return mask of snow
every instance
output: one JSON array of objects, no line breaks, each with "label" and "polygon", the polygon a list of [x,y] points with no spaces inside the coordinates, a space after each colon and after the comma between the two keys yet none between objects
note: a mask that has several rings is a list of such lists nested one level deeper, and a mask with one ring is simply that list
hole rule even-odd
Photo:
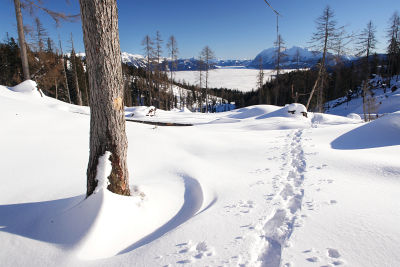
[{"label": "snow", "polygon": [[[399,110],[400,102],[400,90],[398,89],[392,92],[391,88],[400,88],[400,76],[394,76],[388,84],[381,76],[375,75],[375,77],[368,82],[371,86],[373,94],[374,92],[375,103],[376,109],[374,114],[378,114],[379,116]],[[327,102],[325,106],[327,110],[326,113],[333,114],[342,116],[346,116],[351,113],[359,114],[362,118],[363,116],[362,97],[353,93],[351,100],[349,102],[345,96],[341,98]]]},{"label": "snow", "polygon": [[126,52],[122,52],[121,55],[122,62],[136,67],[140,67],[144,68],[146,66],[146,62],[145,58],[141,55],[137,54],[131,54]]},{"label": "snow", "polygon": [[111,152],[107,151],[106,150],[105,154],[99,157],[98,162],[97,168],[96,179],[98,183],[96,188],[94,192],[97,193],[102,190],[103,190],[107,189],[108,183],[109,185],[108,178],[112,169],[111,162],[109,159],[111,155]]},{"label": "snow", "polygon": [[[385,115],[369,123],[364,123],[356,116],[341,116],[308,112],[306,117],[300,113],[307,110],[300,104],[291,104],[284,107],[257,105],[227,112],[210,114],[157,110],[154,116],[146,116],[147,107],[126,108],[127,120],[133,113],[143,120],[194,124],[187,127],[166,127],[127,122],[126,128],[129,141],[128,160],[132,196],[118,196],[105,189],[110,166],[108,152],[100,160],[97,178],[99,182],[97,193],[86,198],[86,169],[88,157],[89,109],[67,104],[48,97],[36,97],[36,85],[30,82],[17,89],[0,86],[0,116],[2,123],[0,130],[0,168],[2,172],[0,179],[0,261],[2,266],[303,266],[397,266],[400,261],[400,229],[398,225],[400,218],[400,163],[398,159],[400,148],[400,106],[392,105],[385,110]],[[387,102],[396,95],[388,92]],[[352,110],[359,108],[352,104]]]},{"label": "snow", "polygon": [[37,85],[35,81],[29,80],[27,80],[13,87],[10,87],[9,90],[27,95],[27,96],[40,97],[41,97],[41,93],[37,90]]},{"label": "snow", "polygon": [[[220,68],[220,69],[209,70],[209,88],[221,88],[234,89],[238,90],[242,92],[248,92],[252,90],[256,90],[258,88],[257,81],[257,75],[259,74],[259,70],[255,69],[228,68]],[[198,71],[176,71],[175,74],[175,79],[182,82],[184,81],[192,85],[195,85],[199,83],[198,78],[199,74]],[[273,70],[264,70],[264,82],[268,81],[277,73]],[[289,72],[293,70],[281,70],[281,72]]]}]

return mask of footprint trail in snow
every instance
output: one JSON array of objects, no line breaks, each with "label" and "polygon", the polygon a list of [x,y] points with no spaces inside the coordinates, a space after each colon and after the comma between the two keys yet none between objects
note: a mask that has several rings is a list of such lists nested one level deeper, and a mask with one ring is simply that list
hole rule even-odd
[{"label": "footprint trail in snow", "polygon": [[281,169],[283,175],[280,176],[280,179],[274,179],[275,187],[277,191],[272,200],[276,202],[276,208],[271,217],[261,222],[259,226],[261,241],[256,249],[257,251],[256,256],[253,260],[253,264],[269,267],[277,267],[281,266],[281,259],[282,251],[286,246],[290,246],[289,239],[295,227],[299,226],[299,212],[301,208],[304,194],[303,184],[304,178],[304,174],[306,167],[306,163],[302,146],[302,138],[303,130],[297,130],[288,134],[286,141],[287,142],[286,151],[282,155],[284,163]]}]

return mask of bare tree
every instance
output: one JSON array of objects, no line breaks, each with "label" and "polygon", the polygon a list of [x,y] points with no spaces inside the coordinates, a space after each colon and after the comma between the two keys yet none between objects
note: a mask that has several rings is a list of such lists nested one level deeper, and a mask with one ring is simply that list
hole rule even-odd
[{"label": "bare tree", "polygon": [[72,68],[72,73],[74,82],[74,86],[76,95],[76,103],[81,106],[83,105],[82,98],[81,90],[80,89],[78,77],[77,73],[77,69],[76,52],[75,52],[73,39],[72,32],[71,35],[70,39],[71,45],[71,56],[70,56]]},{"label": "bare tree", "polygon": [[108,189],[115,193],[123,195],[130,195],[129,182],[129,177],[127,165],[127,149],[128,143],[125,131],[124,107],[123,96],[124,96],[120,45],[118,29],[118,16],[116,0],[80,0],[80,7],[89,81],[90,91],[90,105],[91,111],[90,134],[90,151],[89,162],[87,172],[87,196],[90,196],[94,191],[98,182],[96,178],[99,159],[107,151],[111,153],[110,158],[112,168],[110,176],[108,178],[109,182]]},{"label": "bare tree", "polygon": [[358,46],[358,56],[364,56],[364,69],[365,77],[362,86],[363,108],[364,118],[365,122],[371,117],[367,118],[366,113],[371,114],[372,103],[376,103],[372,99],[373,97],[370,91],[368,80],[370,75],[369,57],[373,49],[375,49],[377,41],[375,36],[376,30],[375,26],[373,25],[372,21],[369,21],[366,28],[362,31],[359,37]]},{"label": "bare tree", "polygon": [[213,51],[211,50],[209,46],[205,46],[201,52],[201,59],[203,60],[204,64],[205,84],[206,104],[206,113],[208,113],[208,106],[209,102],[208,97],[208,88],[209,72],[212,68],[214,64],[215,55]]},{"label": "bare tree", "polygon": [[299,64],[301,55],[299,48],[297,48],[295,53],[296,65],[296,70],[299,70],[300,66],[300,62]]},{"label": "bare tree", "polygon": [[38,52],[42,52],[44,49],[44,39],[47,35],[47,33],[42,24],[39,18],[35,18],[35,37],[37,44],[37,50]]},{"label": "bare tree", "polygon": [[59,46],[61,54],[61,62],[63,66],[63,73],[65,85],[66,90],[69,103],[71,103],[71,98],[68,84],[68,80],[66,71],[66,67],[65,64],[63,51],[61,41],[59,37]]},{"label": "bare tree", "polygon": [[263,91],[264,77],[263,60],[261,55],[259,58],[259,71],[257,77],[257,84],[256,82],[259,91],[258,94],[259,100],[259,104],[262,104],[263,100]]},{"label": "bare tree", "polygon": [[20,48],[22,65],[24,78],[26,80],[30,79],[30,75],[29,68],[27,53],[25,37],[24,30],[22,14],[21,9],[21,5],[20,0],[14,0],[15,9],[17,22],[18,35],[19,41],[19,46]]},{"label": "bare tree", "polygon": [[[168,40],[167,45],[168,55],[170,58],[170,65],[169,69],[170,73],[170,83],[169,81],[170,87],[170,93],[172,98],[174,97],[173,92],[173,88],[174,72],[177,68],[177,64],[178,54],[179,52],[177,43],[176,38],[172,35],[171,35]],[[171,103],[173,103],[173,99],[171,99]]]},{"label": "bare tree", "polygon": [[[162,45],[163,41],[161,37],[161,35],[159,31],[157,31],[154,39],[155,41],[155,55],[157,63],[156,62],[155,73],[156,79],[157,97],[158,101],[156,102],[159,103],[160,102],[161,98],[161,91],[160,93],[161,87],[161,82],[162,68],[161,64],[162,50]],[[160,108],[159,104],[158,104],[157,108]]]},{"label": "bare tree", "polygon": [[[396,11],[392,16],[390,19],[390,25],[388,30],[387,31],[387,38],[389,39],[387,51],[388,55],[388,73],[390,77],[395,74],[398,74],[400,71],[400,18],[398,12]],[[389,77],[389,81],[391,80]]]},{"label": "bare tree", "polygon": [[274,88],[274,104],[277,105],[278,103],[278,98],[280,87],[280,79],[281,65],[283,58],[287,56],[284,52],[285,48],[284,44],[285,44],[283,39],[280,34],[277,34],[277,39],[274,43],[275,49],[275,63],[276,77],[275,81],[276,85]]},{"label": "bare tree", "polygon": [[362,31],[359,37],[358,46],[358,51],[357,56],[365,56],[365,59],[369,60],[368,59],[368,58],[371,54],[371,52],[376,46],[377,41],[375,36],[376,32],[376,28],[373,24],[372,21],[369,21],[366,28]]},{"label": "bare tree", "polygon": [[200,55],[197,61],[197,66],[198,74],[197,78],[199,95],[199,102],[198,100],[199,106],[199,112],[202,112],[203,98],[203,90],[204,72],[204,62],[201,56]]},{"label": "bare tree", "polygon": [[154,43],[150,36],[146,35],[142,41],[142,45],[144,46],[144,50],[147,62],[146,71],[147,69],[147,88],[149,95],[149,105],[153,105],[152,98],[152,84],[151,80],[152,72],[152,66],[154,58],[155,53],[154,48]]},{"label": "bare tree", "polygon": [[306,107],[308,109],[313,96],[317,88],[318,88],[317,109],[321,112],[323,108],[322,103],[323,92],[324,86],[326,82],[326,59],[328,51],[329,50],[333,49],[335,37],[337,36],[337,29],[336,25],[337,23],[334,19],[334,13],[332,9],[328,5],[324,10],[322,15],[316,19],[316,31],[313,35],[311,41],[313,50],[318,51],[322,53],[322,57],[320,62],[318,66],[318,75],[310,94],[309,98],[307,102]]},{"label": "bare tree", "polygon": [[277,39],[274,43],[275,49],[275,63],[276,77],[278,78],[280,74],[281,69],[281,65],[283,58],[287,56],[284,52],[285,48],[286,49],[284,40],[283,39],[280,34],[278,34]]}]

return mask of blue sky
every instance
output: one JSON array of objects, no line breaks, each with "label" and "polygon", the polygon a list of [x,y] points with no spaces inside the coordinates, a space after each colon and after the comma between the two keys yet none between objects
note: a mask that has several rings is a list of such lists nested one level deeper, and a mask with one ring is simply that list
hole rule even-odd
[{"label": "blue sky", "polygon": [[[177,39],[181,57],[187,58],[197,56],[205,45],[209,45],[214,51],[218,58],[252,58],[263,49],[271,47],[276,36],[276,21],[274,13],[269,9],[263,0],[122,0],[118,0],[121,50],[131,53],[142,54],[141,42],[146,33],[153,37],[158,29],[165,41],[172,33]],[[389,18],[396,10],[400,12],[400,2],[396,0],[384,0],[380,1],[364,0],[286,0],[282,1],[270,0],[270,3],[283,15],[280,19],[280,31],[287,47],[296,46],[307,46],[315,27],[315,19],[319,16],[326,5],[330,5],[335,13],[335,17],[339,25],[346,25],[348,31],[361,31],[370,19],[377,27],[377,37],[379,41],[377,51],[382,52],[387,45],[385,36]],[[59,33],[65,50],[71,49],[67,41],[71,32],[73,33],[76,50],[84,53],[81,25],[79,21],[74,23],[64,23],[57,29],[50,18],[42,13],[38,13],[51,38],[57,41]],[[17,37],[13,0],[0,0],[1,5],[0,14],[0,37],[5,39],[5,32],[9,32],[10,36]],[[59,0],[52,1],[44,0],[45,4],[50,8],[68,13],[79,13],[79,5],[78,0],[70,0],[69,6],[65,1]],[[24,23],[28,24],[33,22],[25,12]]]}]

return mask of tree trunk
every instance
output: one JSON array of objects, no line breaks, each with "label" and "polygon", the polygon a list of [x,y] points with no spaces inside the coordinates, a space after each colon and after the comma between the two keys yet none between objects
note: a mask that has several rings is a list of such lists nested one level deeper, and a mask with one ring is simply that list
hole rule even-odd
[{"label": "tree trunk", "polygon": [[74,77],[74,81],[76,94],[77,105],[81,106],[83,105],[82,98],[81,90],[80,90],[78,78],[77,73],[77,65],[75,55],[73,55],[71,54],[72,65],[72,69]]},{"label": "tree trunk", "polygon": [[58,99],[58,86],[56,78],[55,81],[55,98]]},{"label": "tree trunk", "polygon": [[80,6],[89,80],[91,117],[90,126],[90,151],[89,162],[87,172],[87,196],[91,195],[95,189],[98,182],[96,178],[98,159],[107,151],[111,152],[110,160],[112,167],[111,173],[108,179],[110,183],[107,188],[114,193],[125,195],[130,195],[129,184],[129,178],[127,166],[127,138],[125,132],[125,125],[123,95],[123,85],[121,57],[118,28],[118,20],[116,0],[80,0]]},{"label": "tree trunk", "polygon": [[69,103],[71,104],[71,98],[68,84],[68,80],[67,76],[65,63],[64,58],[63,50],[62,47],[61,40],[59,40],[59,44],[61,55],[61,62],[63,66],[63,72],[65,83],[66,91]]},{"label": "tree trunk", "polygon": [[30,78],[29,66],[28,62],[26,44],[25,40],[25,36],[23,26],[23,21],[22,17],[20,0],[14,0],[15,9],[17,22],[18,36],[21,55],[22,66],[24,78],[24,80],[29,80]]}]

